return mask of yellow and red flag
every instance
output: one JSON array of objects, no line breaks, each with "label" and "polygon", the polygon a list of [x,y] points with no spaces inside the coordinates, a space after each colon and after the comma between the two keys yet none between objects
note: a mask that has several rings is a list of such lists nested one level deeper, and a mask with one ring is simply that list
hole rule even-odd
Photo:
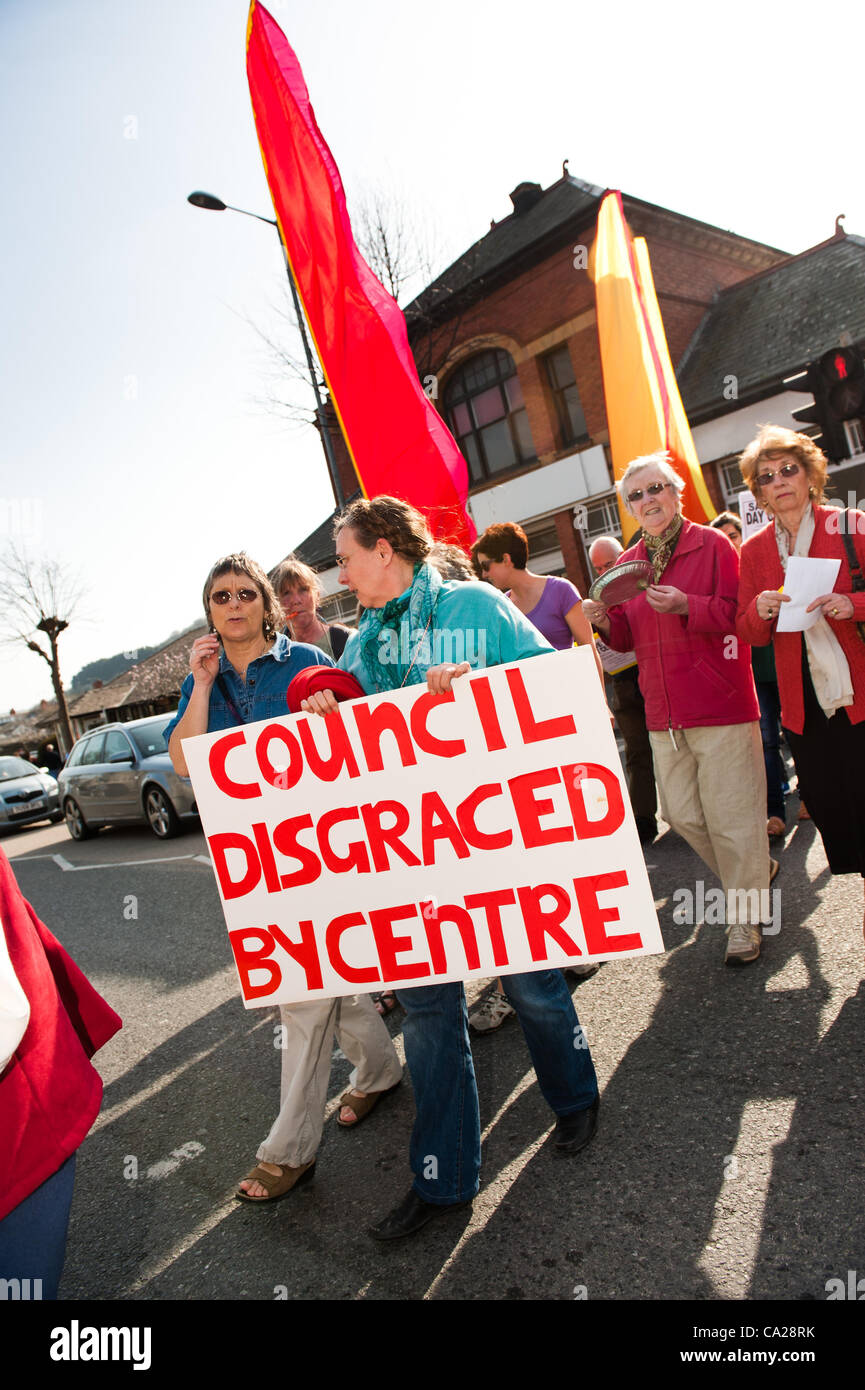
[{"label": "yellow and red flag", "polygon": [[[700,466],[674,373],[653,282],[647,246],[643,238],[632,238],[625,219],[620,191],[606,194],[599,209],[597,234],[589,267],[595,284],[597,319],[606,409],[615,479],[619,479],[634,458],[667,449],[677,471],[686,480],[682,501],[685,516],[704,525],[716,515]],[[624,538],[629,541],[638,524],[618,501]]]},{"label": "yellow and red flag", "polygon": [[421,387],[409,345],[404,315],[367,265],[354,242],[339,170],[318,127],[298,59],[271,14],[253,0],[247,28],[247,72],[258,138],[282,241],[342,431],[364,495],[371,497],[384,493],[401,497],[423,512],[436,536],[468,547],[477,532],[466,512],[468,469],[455,441]]}]

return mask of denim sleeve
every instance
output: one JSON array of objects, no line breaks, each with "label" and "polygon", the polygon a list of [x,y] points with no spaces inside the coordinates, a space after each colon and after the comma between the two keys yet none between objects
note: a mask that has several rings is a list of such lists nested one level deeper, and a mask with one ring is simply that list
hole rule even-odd
[{"label": "denim sleeve", "polygon": [[186,711],[192,691],[194,680],[191,671],[183,682],[176,716],[166,728],[163,734],[167,750],[171,735]]}]

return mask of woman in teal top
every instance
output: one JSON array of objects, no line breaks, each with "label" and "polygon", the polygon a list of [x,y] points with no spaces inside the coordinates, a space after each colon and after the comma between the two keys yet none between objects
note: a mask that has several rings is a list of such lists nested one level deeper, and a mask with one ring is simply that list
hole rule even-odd
[{"label": "woman in teal top", "polygon": [[[355,501],[336,522],[337,561],[341,580],[366,610],[356,634],[351,635],[339,662],[370,694],[422,683],[438,694],[449,690],[454,679],[467,671],[548,653],[553,648],[516,608],[488,585],[461,581],[445,582],[426,561],[433,541],[422,514],[398,499],[383,497]],[[456,982],[397,990],[405,1011],[404,1042],[415,1094],[416,1118],[409,1151],[415,1181],[404,1201],[370,1231],[381,1241],[409,1235],[449,1208],[470,1202],[477,1192],[480,1163],[480,1122],[463,984]],[[557,1117],[555,1145],[562,1153],[574,1153],[590,1142],[597,1123],[598,1087],[588,1047],[575,1047],[574,1038],[584,1036],[561,970],[542,970],[506,976],[505,990],[521,1021],[541,1090]],[[326,690],[304,702],[304,708],[324,715],[337,707],[331,692]]]}]

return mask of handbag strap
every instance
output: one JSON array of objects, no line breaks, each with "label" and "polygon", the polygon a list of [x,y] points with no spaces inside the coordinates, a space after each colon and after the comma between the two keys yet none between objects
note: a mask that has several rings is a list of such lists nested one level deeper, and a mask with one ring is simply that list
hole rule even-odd
[{"label": "handbag strap", "polygon": [[842,532],[842,538],[844,545],[851,577],[852,588],[854,592],[862,592],[865,588],[865,579],[858,559],[850,532],[850,526],[849,522],[850,514],[849,508],[844,511],[845,522]]},{"label": "handbag strap", "polygon": [[232,716],[238,724],[246,724],[246,720],[237,708],[232,698],[222,674],[220,672],[216,678],[216,684],[226,703]]}]

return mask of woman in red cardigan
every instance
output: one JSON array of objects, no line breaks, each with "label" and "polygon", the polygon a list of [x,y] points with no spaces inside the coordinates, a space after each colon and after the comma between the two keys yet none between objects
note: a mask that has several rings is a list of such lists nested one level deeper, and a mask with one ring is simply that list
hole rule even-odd
[{"label": "woman in red cardigan", "polygon": [[102,1079],[89,1060],[122,1026],[118,1016],[93,987],[22,896],[5,855],[0,851],[0,1238],[0,1279],[16,1281],[17,1297],[56,1299],[63,1259],[74,1172],[74,1155],[96,1119],[102,1096]]},{"label": "woman in red cardigan", "polygon": [[[859,566],[865,566],[865,513],[823,506],[827,459],[810,438],[781,427],[765,426],[739,459],[744,481],[774,521],[745,543],[742,549],[737,622],[738,635],[753,646],[774,645],[784,730],[797,768],[799,790],[821,834],[831,872],[865,874],[865,646],[855,624],[865,620],[865,593],[855,592],[843,531],[849,534]],[[839,559],[841,564],[832,592],[815,598],[806,611],[821,613],[818,623],[804,632],[777,632],[780,605],[791,600],[782,591],[789,555]]]}]

